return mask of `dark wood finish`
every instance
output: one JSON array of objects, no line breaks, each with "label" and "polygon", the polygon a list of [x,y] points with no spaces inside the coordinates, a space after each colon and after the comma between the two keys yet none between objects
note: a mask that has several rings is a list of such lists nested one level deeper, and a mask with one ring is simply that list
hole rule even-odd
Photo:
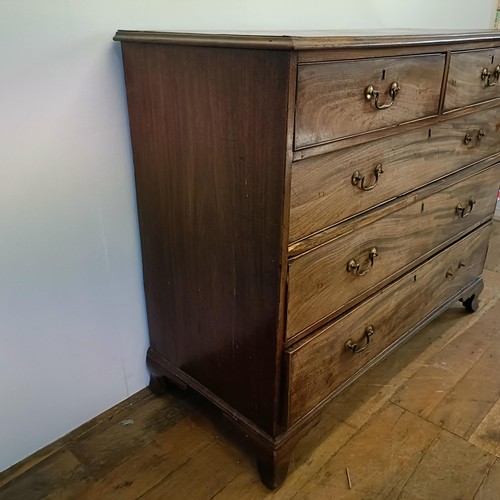
[{"label": "dark wood finish", "polygon": [[484,288],[484,284],[481,280],[477,286],[472,289],[468,290],[466,295],[460,299],[466,311],[471,313],[477,311],[479,307],[479,296]]},{"label": "dark wood finish", "polygon": [[445,311],[454,303],[464,296],[468,296],[476,290],[482,289],[484,285],[483,278],[478,277],[458,293],[450,297],[433,311],[433,313],[423,318],[381,353],[372,359],[355,373],[352,377],[342,384],[312,410],[291,427],[289,432],[292,433],[298,428],[300,429],[303,425],[316,415],[321,412],[324,407],[343,392],[353,383],[393,352],[396,351],[414,335]]},{"label": "dark wood finish", "polygon": [[[342,220],[429,183],[455,171],[496,153],[500,150],[500,129],[496,125],[500,115],[500,107],[484,112],[472,114],[439,123],[433,126],[420,128],[408,133],[371,142],[325,155],[315,156],[292,164],[292,188],[289,238],[292,243],[314,232],[324,229]],[[376,187],[368,192],[352,184],[352,175],[356,170],[365,176],[367,185],[374,182],[374,167],[381,163],[383,170]],[[471,134],[473,140],[466,146],[464,139],[467,133]],[[478,130],[483,130],[486,135],[478,141]]]},{"label": "dark wood finish", "polygon": [[262,456],[257,459],[257,464],[261,481],[271,489],[277,489],[284,481],[288,473],[290,457],[288,452],[286,455],[279,457],[274,453],[266,457]]},{"label": "dark wood finish", "polygon": [[346,137],[341,140],[313,146],[300,150],[294,152],[293,156],[294,160],[299,160],[318,155],[339,150],[340,149],[387,137],[398,135],[423,127],[431,127],[439,123],[454,117],[466,116],[472,112],[485,111],[498,106],[498,100],[491,100],[450,111],[438,116],[426,118],[394,127],[372,131],[352,136]]},{"label": "dark wood finish", "polygon": [[492,86],[487,86],[486,81],[481,79],[482,70],[485,68],[493,74],[496,66],[500,65],[500,48],[491,48],[491,49],[462,52],[455,52],[451,54],[449,75],[448,73],[444,106],[444,110],[448,111],[484,101],[500,98],[500,83],[497,79],[492,77],[491,82]]},{"label": "dark wood finish", "polygon": [[445,68],[444,68],[442,84],[441,88],[442,90],[440,95],[439,106],[438,110],[439,109],[438,113],[440,116],[443,112],[445,93],[446,84],[448,77],[449,73],[450,63],[451,56],[450,51],[446,51],[445,54]]},{"label": "dark wood finish", "polygon": [[284,52],[267,52],[137,44],[123,43],[123,53],[135,169],[144,276],[151,344],[156,351],[271,433],[276,419],[275,400],[278,388],[274,383],[280,347],[277,332],[279,318],[281,238],[287,129],[287,106],[289,55]]},{"label": "dark wood finish", "polygon": [[153,375],[151,372],[149,387],[153,393],[157,395],[163,395],[168,391],[170,383],[176,387],[181,390],[187,390],[187,385],[181,380],[169,373],[168,375],[159,376]]},{"label": "dark wood finish", "polygon": [[418,201],[422,201],[432,195],[461,182],[487,169],[500,160],[500,155],[498,154],[474,164],[451,175],[444,177],[416,190],[399,196],[381,205],[375,207],[375,210],[369,210],[353,217],[345,219],[337,224],[324,228],[320,231],[313,233],[306,238],[290,244],[288,247],[288,254],[290,259],[312,250],[317,247],[331,241],[336,238],[361,230],[378,220],[392,213],[405,208],[413,204]]},{"label": "dark wood finish", "polygon": [[[429,47],[425,45],[406,45],[404,46],[393,46],[379,47],[375,46],[331,48],[322,50],[301,50],[298,54],[298,61],[302,64],[333,61],[340,60],[348,60],[373,57],[391,57],[407,55],[429,54]],[[463,42],[459,43],[447,42],[435,48],[437,52],[445,54],[455,51],[473,50],[498,47],[499,43],[498,38],[487,41],[479,42]]]},{"label": "dark wood finish", "polygon": [[156,376],[151,374],[150,377],[149,387],[154,394],[160,396],[164,394],[168,391],[168,383],[166,377]]},{"label": "dark wood finish", "polygon": [[[285,33],[241,35],[187,34],[119,31],[114,39],[122,42],[136,180],[145,288],[151,343],[147,358],[152,390],[161,393],[175,385],[194,389],[227,418],[223,427],[234,427],[255,451],[262,480],[272,489],[283,482],[294,446],[316,422],[324,405],[458,298],[468,310],[476,309],[487,237],[484,229],[473,232],[491,219],[498,185],[498,168],[492,166],[500,156],[497,101],[491,100],[465,106],[442,114],[448,69],[452,72],[452,53],[500,46],[498,32],[356,36],[348,33]],[[322,383],[317,391],[303,391],[315,365],[326,374],[325,352],[316,353],[310,363],[302,363],[304,376],[290,375],[283,365],[286,357],[293,369],[318,338],[341,343],[352,333],[348,321],[361,313],[374,314],[378,322],[395,325],[376,345],[355,358],[356,363],[334,365],[335,378]],[[220,464],[214,476],[205,475],[209,497],[217,493],[216,475],[239,484],[219,443],[200,437],[208,450],[180,474],[145,490],[146,479],[134,487],[135,497],[163,498],[212,460]],[[389,84],[396,79],[402,87],[392,108],[379,111],[363,97],[367,84]],[[365,173],[382,158],[385,171],[374,191],[362,192],[350,182],[354,170]],[[347,273],[347,260],[366,256],[367,246],[378,245],[375,266],[366,276],[355,277]],[[441,275],[445,260],[459,248],[467,263],[443,281],[424,277]],[[467,205],[472,195],[476,198],[471,215],[462,219],[455,209],[459,202]],[[143,471],[159,466],[151,455],[143,465]],[[116,483],[95,487],[97,497]],[[74,450],[79,458],[88,460],[86,450]],[[466,146],[462,138],[470,131],[472,139]],[[476,135],[480,128],[487,134],[479,140]]]},{"label": "dark wood finish", "polygon": [[270,489],[275,489],[280,487],[286,478],[289,468],[291,455],[296,445],[312,428],[318,424],[319,418],[318,414],[299,427],[296,428],[293,433],[285,432],[277,438],[268,438],[264,439],[250,428],[243,432],[237,421],[232,418],[226,418],[224,422],[224,432],[230,432],[232,439],[240,443],[245,447],[249,446],[251,450],[256,456],[256,463],[261,481]]},{"label": "dark wood finish", "polygon": [[[356,231],[331,241],[290,261],[289,272],[287,337],[291,338],[305,330],[310,331],[334,316],[345,303],[353,305],[368,294],[372,293],[410,267],[414,266],[434,253],[436,249],[450,243],[475,225],[490,217],[494,210],[500,181],[500,164],[420,201],[376,221],[360,231]],[[370,267],[368,255],[373,246],[379,252],[369,272],[362,277],[346,270],[349,259],[355,259],[363,269]],[[466,205],[472,196],[477,200],[470,215],[462,218],[455,210],[459,203]]]},{"label": "dark wood finish", "polygon": [[480,43],[484,45],[491,41],[498,42],[498,32],[494,30],[483,30],[467,32],[452,30],[435,32],[427,30],[388,30],[384,32],[379,30],[371,31],[343,30],[300,30],[284,31],[270,30],[258,32],[244,32],[232,31],[225,33],[211,33],[195,32],[191,33],[119,30],[114,37],[116,41],[160,44],[242,48],[253,48],[273,50],[298,50],[303,51],[312,50],[319,51],[331,49],[374,48],[379,50],[386,47],[401,49],[408,46],[413,47],[458,43]]},{"label": "dark wood finish", "polygon": [[[292,424],[312,409],[332,392],[423,318],[431,314],[443,301],[459,292],[481,273],[487,249],[491,228],[491,224],[468,236],[383,290],[320,331],[286,351],[289,382],[288,424]],[[346,350],[344,346],[349,339],[363,347],[367,341],[364,335],[367,325],[373,325],[374,332],[366,349],[356,354]]]},{"label": "dark wood finish", "polygon": [[[377,58],[365,60],[327,63],[299,66],[298,73],[295,142],[295,149],[301,149],[315,144],[327,142],[369,131],[393,126],[425,117],[438,114],[445,59],[441,54],[426,56],[387,58]],[[375,107],[374,100],[368,102],[365,98],[365,89],[371,84],[381,93],[380,105],[392,100],[387,93],[392,82],[398,82],[401,89],[394,99],[394,104],[388,109],[380,110]]]},{"label": "dark wood finish", "polygon": [[[319,422],[295,448],[290,465],[289,478],[273,496],[277,498],[326,498],[362,495],[366,492],[382,498],[398,496],[423,496],[431,498],[462,497],[482,499],[495,499],[500,487],[500,464],[496,461],[500,378],[495,376],[500,360],[500,295],[500,246],[490,243],[485,270],[485,288],[481,296],[481,306],[475,314],[468,315],[456,304],[355,382],[342,394],[323,406]],[[246,448],[227,431],[227,424],[214,425],[209,406],[190,392],[155,399],[146,388],[0,474],[0,495],[2,499],[24,498],[134,499],[168,491],[170,498],[213,498],[217,500],[265,498],[270,495],[258,480],[257,470]],[[102,455],[102,442],[116,449],[116,440],[126,439],[138,442],[145,431],[143,423],[154,418],[158,434],[148,432],[140,447],[125,454],[118,448],[115,454]],[[99,455],[105,475],[98,480],[86,469],[87,459]],[[168,415],[183,414],[186,401],[192,399],[189,413],[173,423]],[[84,441],[88,454],[77,459],[69,447],[80,448]],[[500,239],[500,223],[494,222],[491,243]],[[348,465],[353,486],[350,492],[344,470]],[[164,405],[156,408],[163,416],[154,416],[151,403]]]}]

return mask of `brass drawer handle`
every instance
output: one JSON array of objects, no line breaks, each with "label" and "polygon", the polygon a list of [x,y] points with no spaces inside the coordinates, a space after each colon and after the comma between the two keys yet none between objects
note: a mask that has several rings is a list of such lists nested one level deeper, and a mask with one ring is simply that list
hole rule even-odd
[{"label": "brass drawer handle", "polygon": [[472,211],[474,206],[476,203],[476,201],[474,197],[469,198],[468,207],[468,211],[466,211],[467,207],[464,207],[460,202],[456,207],[456,212],[463,218],[469,216]]},{"label": "brass drawer handle", "polygon": [[[473,146],[473,147],[477,145],[479,141],[481,141],[486,135],[486,131],[485,133],[484,129],[479,129],[476,136],[477,137],[477,141]],[[463,143],[466,145],[470,144],[473,139],[473,138],[472,134],[468,132],[464,137]]]},{"label": "brass drawer handle", "polygon": [[369,257],[369,264],[365,269],[361,270],[361,267],[359,263],[357,263],[355,259],[351,259],[347,264],[347,272],[354,272],[358,276],[362,276],[368,273],[372,268],[374,263],[374,259],[378,256],[378,252],[375,246],[370,250]]},{"label": "brass drawer handle", "polygon": [[361,346],[354,342],[350,339],[346,342],[344,348],[351,351],[355,354],[359,353],[363,351],[369,346],[370,338],[375,332],[373,325],[369,325],[365,330],[364,336],[366,340],[365,345]]},{"label": "brass drawer handle", "polygon": [[365,90],[365,99],[370,102],[374,98],[375,107],[379,110],[389,109],[394,103],[396,97],[400,90],[400,85],[396,81],[391,84],[389,91],[389,96],[391,97],[391,101],[383,105],[379,104],[380,91],[376,90],[371,83]]},{"label": "brass drawer handle", "polygon": [[384,172],[382,168],[382,164],[380,163],[375,166],[374,172],[375,180],[370,186],[365,186],[364,183],[365,178],[359,171],[355,171],[352,175],[351,181],[353,185],[358,185],[359,188],[365,191],[368,191],[372,189],[376,186],[379,179],[379,175],[380,175]]},{"label": "brass drawer handle", "polygon": [[[454,276],[455,272],[451,266],[447,271],[446,274],[446,278],[450,278]],[[457,267],[458,270],[463,267],[466,267],[466,264],[463,259],[461,259]]]},{"label": "brass drawer handle", "polygon": [[[500,65],[497,65],[493,71],[493,74],[490,73],[487,68],[483,68],[482,72],[481,73],[481,80],[486,80],[486,83],[485,88],[495,86],[498,81],[499,81],[500,77]],[[496,81],[491,83],[490,79],[492,76]]]}]

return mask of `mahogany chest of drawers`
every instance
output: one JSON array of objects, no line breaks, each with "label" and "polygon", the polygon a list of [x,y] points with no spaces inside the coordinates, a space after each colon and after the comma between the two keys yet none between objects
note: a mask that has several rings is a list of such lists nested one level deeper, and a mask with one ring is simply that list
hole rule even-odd
[{"label": "mahogany chest of drawers", "polygon": [[500,36],[498,32],[357,36],[335,34],[247,35],[220,35],[119,31],[115,37],[122,46],[135,171],[145,290],[151,343],[147,358],[153,390],[162,391],[165,379],[193,388],[219,407],[254,445],[263,482],[274,488],[284,479],[293,445],[315,422],[323,406],[361,374],[411,336],[454,301],[461,300],[467,311],[475,311],[500,177]]}]

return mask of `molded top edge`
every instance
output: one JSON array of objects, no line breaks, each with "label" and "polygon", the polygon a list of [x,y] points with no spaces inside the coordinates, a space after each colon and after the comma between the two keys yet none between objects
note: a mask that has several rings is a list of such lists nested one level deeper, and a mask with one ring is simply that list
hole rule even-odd
[{"label": "molded top edge", "polygon": [[169,32],[118,30],[113,39],[117,41],[126,42],[154,43],[178,45],[212,46],[225,47],[256,48],[272,50],[295,50],[361,48],[412,46],[489,41],[500,41],[500,32],[494,30],[472,31],[443,30],[439,31],[415,30],[359,30],[319,31],[258,31],[217,33],[213,32]]}]

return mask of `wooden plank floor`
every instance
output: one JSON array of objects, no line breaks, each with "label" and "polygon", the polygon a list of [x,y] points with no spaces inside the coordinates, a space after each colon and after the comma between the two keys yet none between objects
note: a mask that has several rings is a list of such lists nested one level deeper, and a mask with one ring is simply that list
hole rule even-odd
[{"label": "wooden plank floor", "polygon": [[[0,474],[0,499],[147,499],[301,499],[500,499],[500,303],[500,222],[496,222],[484,275],[485,285],[478,312],[468,315],[458,303],[375,368],[367,373],[327,407],[319,424],[300,442],[293,455],[289,477],[281,489],[272,493],[260,484],[252,455],[229,436],[212,408],[193,393],[173,392],[166,397],[155,397],[146,389],[6,471]],[[353,488],[348,487],[346,472],[348,466]]]}]

